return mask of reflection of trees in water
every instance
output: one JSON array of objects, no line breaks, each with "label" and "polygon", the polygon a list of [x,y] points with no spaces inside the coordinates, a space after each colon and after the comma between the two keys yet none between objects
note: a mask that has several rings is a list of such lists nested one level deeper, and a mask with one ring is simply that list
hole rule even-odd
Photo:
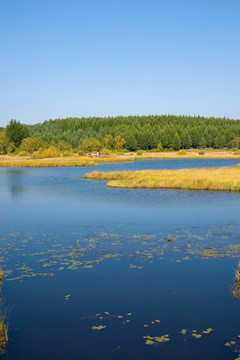
[{"label": "reflection of trees in water", "polygon": [[7,181],[8,189],[13,197],[18,197],[22,195],[23,193],[23,187],[21,183],[22,182],[22,178],[24,174],[24,171],[22,170],[7,170]]}]

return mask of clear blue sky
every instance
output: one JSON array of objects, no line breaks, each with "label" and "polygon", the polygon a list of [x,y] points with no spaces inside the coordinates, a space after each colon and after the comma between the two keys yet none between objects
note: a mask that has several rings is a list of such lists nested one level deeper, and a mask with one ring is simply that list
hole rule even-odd
[{"label": "clear blue sky", "polygon": [[41,122],[50,118],[73,116],[100,116],[158,114],[183,114],[240,118],[240,0],[234,0],[46,0],[0,0],[0,125],[5,126],[12,117],[24,123]]}]

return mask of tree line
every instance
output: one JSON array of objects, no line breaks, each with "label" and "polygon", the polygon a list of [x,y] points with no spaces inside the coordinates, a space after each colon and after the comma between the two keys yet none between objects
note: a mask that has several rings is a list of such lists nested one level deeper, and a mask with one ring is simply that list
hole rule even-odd
[{"label": "tree line", "polygon": [[60,152],[84,152],[99,151],[103,149],[112,150],[116,150],[125,149],[129,151],[144,150],[176,150],[194,148],[212,148],[216,149],[227,148],[240,148],[240,120],[235,120],[223,118],[212,118],[184,116],[165,115],[159,116],[155,115],[153,116],[124,116],[100,118],[96,117],[86,118],[70,118],[51,120],[33,125],[25,125],[15,120],[11,120],[6,129],[0,129],[0,153],[17,153],[21,152],[32,153],[41,150],[51,149]]}]

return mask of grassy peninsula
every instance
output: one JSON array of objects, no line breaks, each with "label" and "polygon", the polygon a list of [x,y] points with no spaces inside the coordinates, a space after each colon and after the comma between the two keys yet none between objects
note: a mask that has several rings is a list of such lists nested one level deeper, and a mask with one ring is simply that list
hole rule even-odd
[{"label": "grassy peninsula", "polygon": [[172,188],[177,189],[200,190],[234,191],[236,192],[240,191],[240,166],[235,167],[216,168],[204,169],[194,169],[172,170],[149,170],[139,171],[107,172],[94,172],[89,174],[85,174],[84,179],[104,180],[110,180],[106,186],[124,188]]}]

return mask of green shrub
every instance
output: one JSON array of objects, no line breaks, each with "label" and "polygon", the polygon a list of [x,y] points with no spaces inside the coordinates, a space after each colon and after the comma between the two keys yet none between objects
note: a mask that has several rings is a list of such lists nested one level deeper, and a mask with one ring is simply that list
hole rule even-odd
[{"label": "green shrub", "polygon": [[147,151],[151,153],[160,152],[157,148],[151,148],[153,149],[147,150]]},{"label": "green shrub", "polygon": [[142,155],[143,151],[142,153],[142,150],[138,150],[137,153],[137,155]]},{"label": "green shrub", "polygon": [[30,154],[25,151],[20,151],[18,154],[18,156],[27,156]]},{"label": "green shrub", "polygon": [[42,153],[42,157],[45,158],[57,157],[61,155],[60,151],[55,146],[51,146],[47,149],[44,149]]},{"label": "green shrub", "polygon": [[70,151],[68,150],[64,150],[66,151],[62,151],[62,156],[65,157],[70,156]]},{"label": "green shrub", "polygon": [[200,155],[204,155],[205,153],[205,151],[201,150],[197,153]]},{"label": "green shrub", "polygon": [[100,150],[102,146],[101,142],[97,139],[93,137],[93,138],[86,139],[82,141],[81,146],[82,150],[86,152],[96,152],[100,151]]},{"label": "green shrub", "polygon": [[38,151],[34,151],[31,155],[31,158],[35,159],[39,159],[43,157],[42,155],[43,149],[44,148],[40,148]]},{"label": "green shrub", "polygon": [[100,151],[102,155],[110,155],[111,153],[112,152],[108,149],[103,149]]},{"label": "green shrub", "polygon": [[12,154],[15,153],[16,149],[16,147],[13,142],[10,142],[9,146],[8,144],[7,152],[8,154]]},{"label": "green shrub", "polygon": [[44,149],[40,148],[39,150],[32,153],[31,157],[34,159],[49,158],[54,157],[58,157],[62,154],[61,153],[56,147],[52,146],[51,145],[48,149]]},{"label": "green shrub", "polygon": [[28,137],[24,139],[23,140],[19,148],[19,151],[23,151],[28,153],[29,154],[33,153],[34,151],[38,151],[39,148],[47,148],[48,146],[49,145],[40,138],[38,137],[33,138],[29,137]]},{"label": "green shrub", "polygon": [[179,150],[177,153],[177,155],[185,155],[188,153],[184,150]]},{"label": "green shrub", "polygon": [[161,144],[160,142],[157,146],[157,150],[158,152],[162,152],[163,150],[162,142]]}]

